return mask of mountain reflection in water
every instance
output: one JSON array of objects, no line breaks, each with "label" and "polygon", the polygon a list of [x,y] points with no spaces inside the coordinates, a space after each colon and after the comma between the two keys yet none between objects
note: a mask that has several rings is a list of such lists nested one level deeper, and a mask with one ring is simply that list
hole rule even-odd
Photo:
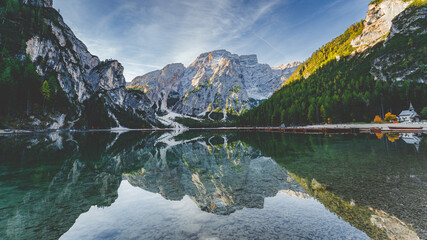
[{"label": "mountain reflection in water", "polygon": [[131,132],[125,133],[97,133],[59,134],[5,137],[0,138],[0,234],[8,239],[54,239],[129,238],[155,239],[243,238],[329,238],[391,238],[414,239],[426,236],[426,141],[417,135],[417,150],[404,142],[412,136],[404,136],[392,143],[384,138],[379,140],[373,135],[352,136],[310,136],[269,133],[213,133],[189,132],[176,136],[169,134]]},{"label": "mountain reflection in water", "polygon": [[[221,215],[228,215],[245,207],[250,208],[263,208],[264,198],[276,196],[279,190],[290,190],[305,193],[304,189],[283,170],[273,159],[263,156],[260,151],[254,149],[239,141],[228,142],[222,138],[201,139],[197,138],[184,144],[177,145],[169,149],[167,154],[163,155],[158,153],[148,158],[142,169],[132,173],[124,174],[124,178],[132,185],[154,193],[159,193],[167,200],[181,200],[185,196],[189,196],[198,206],[201,210]],[[217,142],[216,146],[211,142]]]}]

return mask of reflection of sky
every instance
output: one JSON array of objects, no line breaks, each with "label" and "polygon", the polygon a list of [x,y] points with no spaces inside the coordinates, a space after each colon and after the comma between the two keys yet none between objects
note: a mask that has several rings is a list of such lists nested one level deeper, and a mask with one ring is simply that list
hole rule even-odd
[{"label": "reflection of sky", "polygon": [[267,239],[295,239],[296,236],[301,237],[321,239],[369,239],[365,234],[326,210],[324,206],[312,198],[308,199],[303,199],[280,194],[272,198],[266,198],[263,209],[245,209],[237,211],[229,216],[220,216],[201,211],[193,201],[187,196],[181,201],[167,201],[158,194],[151,193],[132,186],[126,181],[122,181],[118,191],[119,197],[110,207],[102,208],[92,206],[89,211],[81,215],[70,230],[63,235],[61,239],[101,239],[105,238],[122,239],[186,239],[190,238],[203,239],[228,239],[257,238],[261,236]]}]

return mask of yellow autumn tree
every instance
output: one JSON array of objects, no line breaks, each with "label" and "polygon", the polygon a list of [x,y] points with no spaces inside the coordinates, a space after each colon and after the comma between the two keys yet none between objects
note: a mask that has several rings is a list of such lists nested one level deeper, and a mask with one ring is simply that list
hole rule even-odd
[{"label": "yellow autumn tree", "polygon": [[392,114],[390,113],[392,112],[387,112],[389,113],[385,114],[384,121],[388,121],[391,122],[391,121],[395,121],[397,120],[397,116]]},{"label": "yellow autumn tree", "polygon": [[374,119],[374,120],[375,123],[379,123],[383,122],[383,121],[379,115],[376,115]]}]

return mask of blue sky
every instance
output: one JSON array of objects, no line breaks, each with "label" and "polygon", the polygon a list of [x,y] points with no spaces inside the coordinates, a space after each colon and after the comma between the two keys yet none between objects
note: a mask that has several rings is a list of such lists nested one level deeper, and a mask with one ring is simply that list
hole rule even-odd
[{"label": "blue sky", "polygon": [[364,19],[370,0],[172,0],[54,0],[54,8],[59,9],[66,22],[74,32],[88,47],[91,53],[103,59],[115,58],[124,64],[126,81],[130,81],[135,77],[157,69],[163,68],[166,64],[180,62],[187,66],[201,53],[223,48],[235,54],[257,54],[260,62],[274,66],[294,61],[303,61],[323,45],[344,32],[352,24]]}]

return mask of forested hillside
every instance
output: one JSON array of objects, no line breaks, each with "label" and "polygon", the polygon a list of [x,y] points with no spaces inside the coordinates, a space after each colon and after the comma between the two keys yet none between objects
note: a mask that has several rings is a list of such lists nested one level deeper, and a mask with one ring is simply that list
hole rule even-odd
[{"label": "forested hillside", "polygon": [[[0,54],[0,116],[10,117],[14,115],[39,113],[47,110],[50,111],[61,110],[65,111],[68,105],[62,90],[58,85],[57,79],[53,73],[47,75],[42,77],[37,73],[36,68],[30,58],[25,54],[26,43],[34,34],[45,35],[49,33],[50,26],[43,21],[50,14],[48,8],[37,6],[29,6],[15,0],[0,0],[0,45],[1,49]],[[37,59],[41,62],[46,61],[43,59]]]},{"label": "forested hillside", "polygon": [[124,68],[118,61],[112,60],[102,61],[90,53],[84,43],[79,40],[65,23],[59,12],[52,7],[52,0],[0,0],[0,128],[35,129],[66,129],[109,128],[125,126],[132,128],[148,128],[154,125],[159,125],[144,93],[126,90],[126,82],[123,74]]},{"label": "forested hillside", "polygon": [[[425,64],[427,52],[427,36],[425,31],[426,21],[426,0],[417,1],[393,20],[394,31],[383,41],[363,52],[350,54],[354,49],[349,45],[349,41],[360,33],[361,23],[354,25],[341,36],[324,46],[302,65],[293,76],[291,81],[286,84],[269,99],[256,108],[251,110],[242,116],[239,120],[239,125],[276,126],[284,122],[288,125],[296,125],[327,122],[369,122],[378,114],[383,116],[387,112],[398,113],[403,109],[407,109],[411,101],[416,110],[420,112],[427,102],[427,86],[426,82],[427,68]],[[335,58],[335,54],[341,56]]]},{"label": "forested hillside", "polygon": [[329,62],[350,55],[354,51],[354,47],[351,46],[351,42],[355,37],[360,35],[362,31],[364,26],[363,21],[355,24],[345,31],[345,33],[334,39],[318,50],[308,59],[302,64],[298,68],[292,75],[289,79],[285,84],[289,84],[295,80],[297,80],[309,77],[312,73]]}]

